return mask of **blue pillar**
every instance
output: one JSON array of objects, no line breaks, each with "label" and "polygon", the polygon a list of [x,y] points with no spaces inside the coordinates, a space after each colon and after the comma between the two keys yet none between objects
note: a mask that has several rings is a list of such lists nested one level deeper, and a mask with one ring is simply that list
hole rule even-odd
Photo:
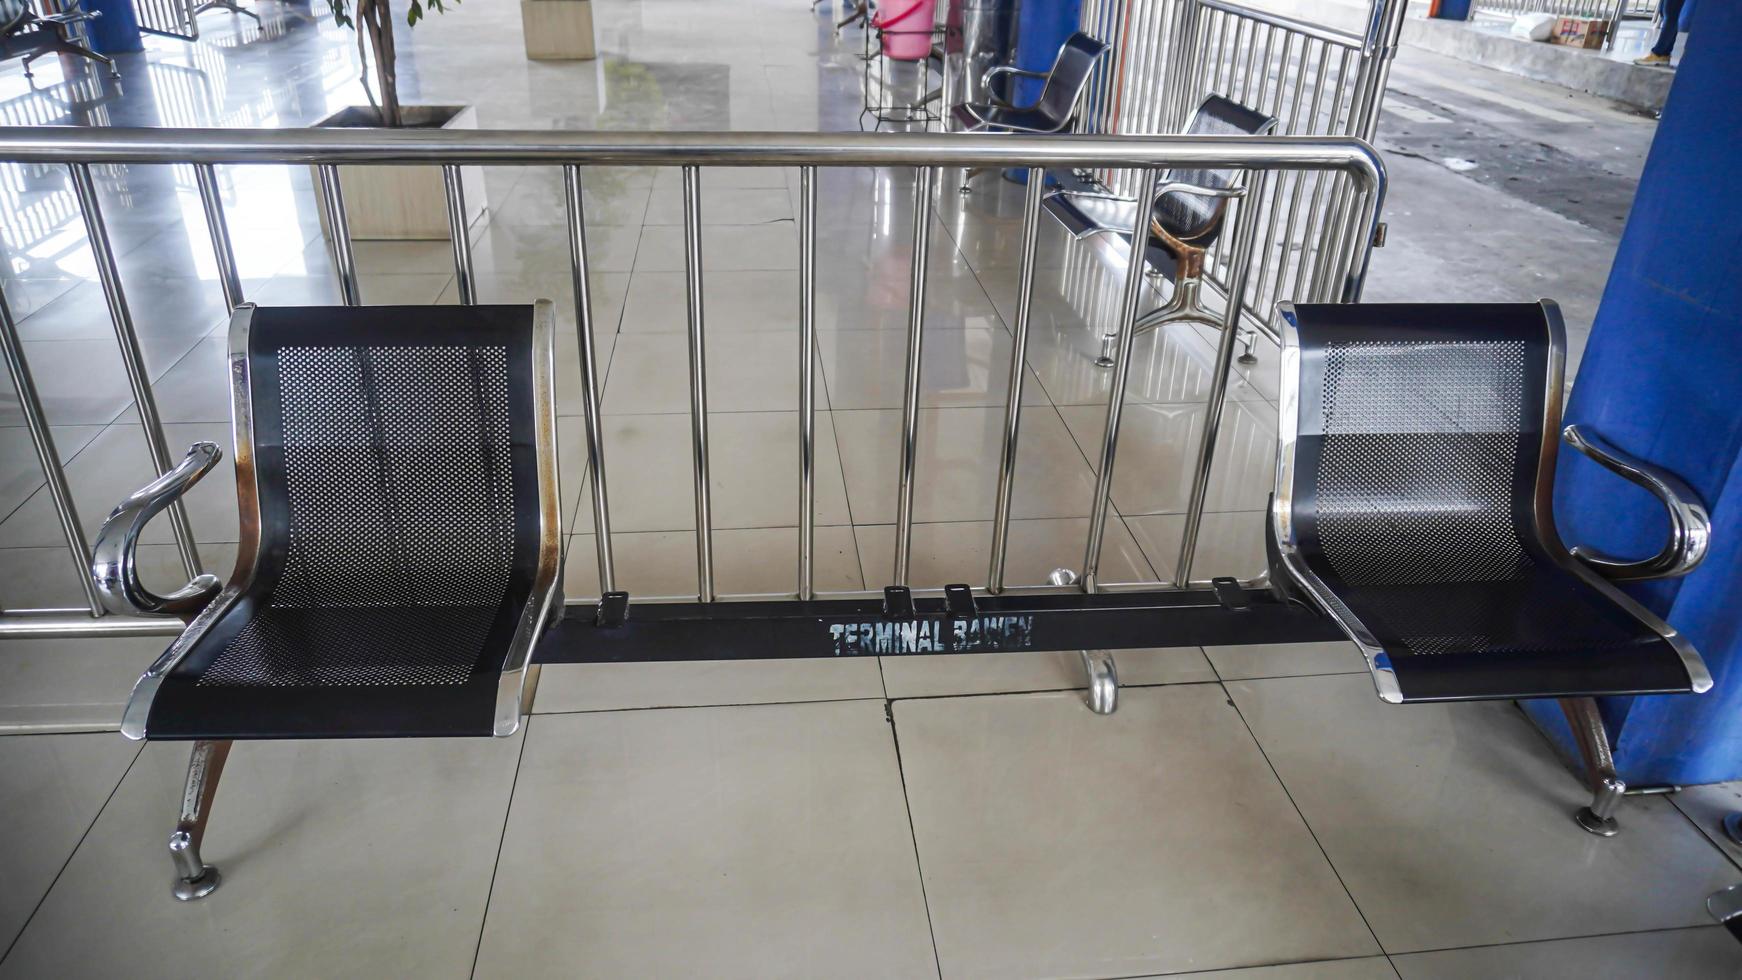
[{"label": "blue pillar", "polygon": [[[1742,128],[1733,116],[1742,96],[1742,3],[1702,3],[1691,29],[1686,51],[1660,121],[1568,407],[1567,421],[1587,424],[1618,445],[1679,474],[1701,494],[1713,517],[1713,547],[1704,565],[1687,578],[1628,589],[1690,639],[1711,669],[1716,687],[1705,695],[1612,699],[1604,705],[1621,776],[1632,784],[1697,783],[1742,778],[1742,302],[1737,293],[1742,274],[1742,183],[1734,174],[1742,158]],[[1556,505],[1564,539],[1632,557],[1655,552],[1668,527],[1649,495],[1572,453],[1566,453],[1557,486]],[[1532,703],[1531,715],[1565,747],[1571,742],[1553,703]]]},{"label": "blue pillar", "polygon": [[110,55],[143,50],[142,36],[138,24],[132,0],[86,0],[82,5],[85,10],[101,14],[85,25],[91,48],[97,52]]},{"label": "blue pillar", "polygon": [[[1044,73],[1050,69],[1065,41],[1078,30],[1080,15],[1080,0],[1023,0],[1019,8],[1018,34],[1015,59],[1016,68]],[[1042,82],[1038,79],[1018,79],[1015,95],[1018,104],[1028,104],[1039,97]]]},{"label": "blue pillar", "polygon": [[1431,17],[1463,21],[1468,20],[1470,16],[1471,0],[1440,0],[1432,9]]}]

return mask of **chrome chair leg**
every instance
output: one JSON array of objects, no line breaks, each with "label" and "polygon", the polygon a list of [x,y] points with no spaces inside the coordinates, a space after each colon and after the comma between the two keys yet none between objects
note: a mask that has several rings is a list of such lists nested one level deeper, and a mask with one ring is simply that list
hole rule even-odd
[{"label": "chrome chair leg", "polygon": [[169,848],[176,872],[172,893],[178,900],[191,901],[205,897],[217,889],[223,880],[217,868],[203,863],[200,848],[219,781],[232,744],[229,740],[207,741],[195,741],[190,758],[180,816],[175,831],[170,835]]},{"label": "chrome chair leg", "polygon": [[1592,834],[1605,837],[1614,836],[1620,827],[1613,815],[1626,791],[1626,784],[1617,774],[1604,725],[1594,698],[1561,698],[1560,704],[1579,746],[1588,781],[1593,788],[1593,801],[1589,806],[1580,808],[1573,817],[1580,827]]},{"label": "chrome chair leg", "polygon": [[1118,680],[1116,665],[1112,652],[1107,650],[1080,650],[1084,667],[1088,677],[1088,693],[1087,702],[1092,711],[1101,715],[1112,715],[1117,709]]},{"label": "chrome chair leg", "polygon": [[1237,359],[1239,363],[1246,365],[1256,364],[1258,359],[1252,350],[1256,339],[1256,330],[1247,330],[1243,339],[1243,350]]}]

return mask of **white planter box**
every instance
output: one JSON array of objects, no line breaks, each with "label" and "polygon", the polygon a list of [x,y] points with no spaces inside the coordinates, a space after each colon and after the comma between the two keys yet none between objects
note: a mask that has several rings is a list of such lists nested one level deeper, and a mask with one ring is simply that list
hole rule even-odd
[{"label": "white planter box", "polygon": [[[450,235],[441,165],[420,166],[340,166],[339,176],[351,238],[358,240],[448,240]],[[478,129],[475,110],[470,106],[402,106],[402,115],[409,128]],[[486,209],[485,186],[482,171],[475,167],[463,167],[461,180],[469,225],[476,222]],[[348,107],[315,124],[322,128],[373,124],[376,115],[369,107]],[[322,214],[323,232],[331,237]]]},{"label": "white planter box", "polygon": [[525,52],[529,60],[593,60],[596,56],[591,1],[587,0],[521,0]]}]

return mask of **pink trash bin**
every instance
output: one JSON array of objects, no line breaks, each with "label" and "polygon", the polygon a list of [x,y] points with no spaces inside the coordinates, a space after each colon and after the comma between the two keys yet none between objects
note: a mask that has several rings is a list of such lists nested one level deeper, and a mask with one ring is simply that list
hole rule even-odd
[{"label": "pink trash bin", "polygon": [[887,58],[904,61],[921,61],[929,57],[932,45],[936,0],[889,0],[872,18],[872,26],[878,29],[883,52]]}]

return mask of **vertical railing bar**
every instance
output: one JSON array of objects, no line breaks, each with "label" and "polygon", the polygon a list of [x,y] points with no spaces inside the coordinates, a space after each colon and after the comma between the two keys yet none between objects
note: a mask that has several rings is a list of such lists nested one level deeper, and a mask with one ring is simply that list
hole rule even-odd
[{"label": "vertical railing bar", "polygon": [[[1083,566],[1079,579],[1084,592],[1097,592],[1099,558],[1111,495],[1113,473],[1126,387],[1131,365],[1131,348],[1144,274],[1150,215],[1148,208],[1139,207],[1132,232],[1119,313],[1119,328],[1101,453]],[[1142,173],[1139,201],[1154,201],[1158,187],[1159,171],[1147,167]]]},{"label": "vertical railing bar", "polygon": [[458,297],[461,305],[475,305],[476,300],[472,255],[461,170],[458,165],[447,164],[442,167],[447,213],[453,254]]},{"label": "vertical railing bar", "polygon": [[[1231,300],[1226,309],[1199,442],[1174,584],[1181,589],[1188,586],[1211,476],[1239,323],[1240,307]],[[1229,286],[1229,296],[1239,296],[1244,288],[1257,229],[1249,203],[1260,199],[1269,171],[1255,169],[1251,174],[1247,196],[1235,202],[1236,242]]]},{"label": "vertical railing bar", "polygon": [[685,165],[682,169],[690,375],[698,583],[698,597],[701,602],[714,602],[710,482],[704,329],[703,260],[699,166]]},{"label": "vertical railing bar", "polygon": [[52,432],[25,356],[15,322],[2,290],[0,290],[0,348],[19,400],[31,441],[45,476],[46,484],[91,614],[100,617],[104,612],[92,579],[92,557],[54,441]]},{"label": "vertical railing bar", "polygon": [[[1279,179],[1272,188],[1265,223],[1265,241],[1257,274],[1253,278],[1255,296],[1263,297],[1272,259],[1275,255],[1278,268],[1285,260],[1288,239],[1275,236],[1285,182]],[[1288,72],[1292,61],[1295,35],[1291,32],[1285,35],[1281,74],[1278,81],[1272,116],[1281,118]],[[1298,100],[1301,76],[1297,74],[1297,83],[1294,90],[1295,101],[1291,103],[1284,134],[1292,133],[1297,122],[1299,109]],[[1271,303],[1262,304],[1267,311],[1277,297],[1272,296]]]},{"label": "vertical railing bar", "polygon": [[800,291],[799,317],[800,337],[800,487],[798,596],[802,601],[814,596],[815,469],[815,380],[817,357],[815,318],[817,168],[813,165],[800,168],[799,235]]},{"label": "vertical railing bar", "polygon": [[208,231],[212,243],[219,281],[228,310],[232,312],[244,302],[243,290],[224,211],[214,164],[203,163],[193,165]]},{"label": "vertical railing bar", "polygon": [[339,280],[342,302],[347,306],[361,306],[361,299],[355,259],[344,202],[338,167],[332,164],[319,164],[317,168],[321,196],[320,201],[330,237],[331,247],[330,251]]},{"label": "vertical railing bar", "polygon": [[[151,463],[158,475],[166,473],[175,465],[169,454],[162,422],[151,387],[151,383],[102,214],[97,193],[88,163],[73,163],[69,169],[98,273],[106,299],[128,381],[144,434]],[[171,527],[185,571],[191,579],[202,571],[192,530],[183,502],[178,499],[168,508]]]},{"label": "vertical railing bar", "polygon": [[589,259],[586,245],[583,190],[580,166],[566,163],[563,168],[572,277],[580,361],[584,422],[587,433],[587,462],[592,495],[597,567],[601,594],[615,591],[613,545],[611,536],[599,392],[599,368],[594,337]]},{"label": "vertical railing bar", "polygon": [[1028,169],[1024,209],[1019,282],[1007,395],[987,591],[996,595],[1003,590],[1008,535],[1019,433],[1021,402],[1026,373],[1026,350],[1031,318],[1031,308],[1045,171],[1037,167]]},{"label": "vertical railing bar", "polygon": [[921,364],[933,187],[935,176],[934,168],[921,166],[917,169],[908,337],[905,366],[903,416],[901,437],[895,553],[892,585],[908,585],[913,515],[919,398],[921,385]]},{"label": "vertical railing bar", "polygon": [[[1255,68],[1259,73],[1257,83],[1257,95],[1252,104],[1252,108],[1261,112],[1266,98],[1269,93],[1271,57],[1274,49],[1274,41],[1278,29],[1272,25],[1266,27],[1263,54]],[[1284,31],[1285,46],[1289,41],[1290,35]]]},{"label": "vertical railing bar", "polygon": [[[1310,233],[1304,240],[1314,243],[1310,267],[1307,266],[1308,251],[1302,250],[1302,276],[1297,285],[1298,297],[1304,301],[1317,301],[1319,274],[1325,251],[1325,243],[1319,240],[1329,233],[1329,209],[1321,207],[1339,176],[1332,171],[1318,171],[1308,212]],[[1350,48],[1341,50],[1338,71],[1338,83],[1332,91],[1327,108],[1326,133],[1336,128],[1343,85],[1347,75],[1351,54]]]},{"label": "vertical railing bar", "polygon": [[[1285,249],[1295,242],[1295,231],[1306,180],[1306,171],[1296,170],[1293,175],[1293,184],[1290,194],[1288,215],[1283,238]],[[1321,56],[1315,76],[1313,102],[1305,123],[1310,130],[1315,125],[1323,90],[1323,83],[1328,60],[1328,50],[1320,43]],[[1299,104],[1301,97],[1301,80],[1305,78],[1307,53],[1303,49],[1301,66],[1297,78],[1295,101],[1295,116],[1291,124],[1290,135],[1301,132],[1298,119]],[[1289,260],[1286,252],[1278,264],[1275,289],[1275,295],[1281,299],[1287,286]],[[1303,262],[1307,249],[1307,244],[1303,239],[1301,246]],[[1305,49],[1312,48],[1310,42]],[[1298,285],[1299,275],[1295,278]]]}]

